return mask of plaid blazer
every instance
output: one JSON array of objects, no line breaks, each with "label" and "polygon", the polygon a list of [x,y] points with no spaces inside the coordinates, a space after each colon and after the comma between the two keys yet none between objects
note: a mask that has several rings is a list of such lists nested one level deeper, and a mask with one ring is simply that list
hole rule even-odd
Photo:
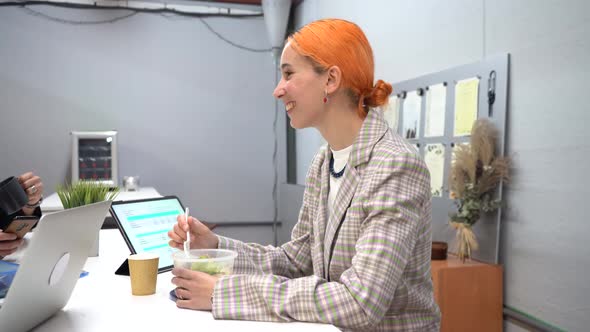
[{"label": "plaid blazer", "polygon": [[302,207],[290,241],[279,247],[249,244],[219,236],[219,247],[236,250],[239,254],[236,260],[233,275],[222,277],[215,285],[212,310],[214,318],[267,321],[301,321],[330,323],[344,330],[377,331],[439,331],[440,313],[433,296],[430,268],[431,242],[431,208],[430,175],[424,162],[407,142],[389,129],[380,112],[370,110],[353,145],[341,186],[336,198],[333,212],[327,219],[330,149],[323,146],[314,158],[307,175]]}]

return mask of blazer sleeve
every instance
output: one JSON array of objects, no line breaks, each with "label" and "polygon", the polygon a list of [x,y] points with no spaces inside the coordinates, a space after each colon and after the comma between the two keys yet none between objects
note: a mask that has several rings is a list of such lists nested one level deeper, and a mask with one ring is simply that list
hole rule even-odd
[{"label": "blazer sleeve", "polygon": [[293,278],[309,274],[312,270],[311,261],[310,240],[311,232],[307,216],[307,209],[304,204],[300,212],[300,220],[296,225],[292,233],[292,239],[287,243],[279,247],[275,247],[270,245],[266,246],[254,243],[245,243],[241,241],[225,237],[219,236],[219,248],[225,249],[235,250],[238,254],[234,263],[234,274],[271,274],[284,276]]},{"label": "blazer sleeve", "polygon": [[411,153],[389,157],[365,170],[369,176],[363,180],[358,198],[362,201],[359,208],[363,216],[359,237],[354,245],[356,251],[350,268],[343,272],[338,281],[328,281],[315,275],[294,279],[269,275],[234,275],[222,277],[215,286],[212,311],[215,318],[268,321],[304,321],[328,323],[344,328],[368,328],[382,320],[388,309],[392,306],[398,286],[403,286],[403,273],[408,261],[411,257],[419,228],[423,227],[422,207],[429,192],[429,173],[422,160]]},{"label": "blazer sleeve", "polygon": [[313,272],[311,249],[312,233],[312,220],[317,202],[316,196],[318,196],[320,191],[319,181],[314,180],[317,176],[321,162],[321,151],[315,157],[308,173],[303,197],[303,201],[298,220],[292,232],[290,241],[278,247],[261,245],[254,243],[246,243],[225,237],[219,236],[219,248],[234,250],[239,253],[234,263],[234,274],[271,274],[291,278],[295,278],[312,274]]}]

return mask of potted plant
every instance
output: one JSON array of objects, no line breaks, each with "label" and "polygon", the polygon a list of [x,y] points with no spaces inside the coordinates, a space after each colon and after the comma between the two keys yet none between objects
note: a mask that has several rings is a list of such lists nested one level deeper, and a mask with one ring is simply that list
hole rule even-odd
[{"label": "potted plant", "polygon": [[[97,182],[89,181],[78,181],[73,184],[64,186],[60,185],[57,186],[57,194],[64,208],[67,209],[108,200],[112,200],[119,194],[119,187],[112,188],[108,185]],[[98,238],[90,254],[92,256],[98,256]]]},{"label": "potted plant", "polygon": [[473,125],[471,134],[470,143],[456,146],[453,155],[453,161],[450,180],[451,198],[455,200],[457,212],[450,215],[450,224],[456,231],[456,244],[458,257],[463,261],[471,256],[473,251],[478,249],[478,242],[472,227],[480,218],[482,214],[492,212],[501,207],[501,199],[495,198],[497,186],[504,180],[508,180],[509,170],[509,158],[496,156],[495,152],[498,133],[492,122],[486,119],[478,119]]}]

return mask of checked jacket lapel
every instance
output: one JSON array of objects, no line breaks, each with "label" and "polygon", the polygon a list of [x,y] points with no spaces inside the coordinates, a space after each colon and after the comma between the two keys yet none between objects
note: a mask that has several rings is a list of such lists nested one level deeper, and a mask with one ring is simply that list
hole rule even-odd
[{"label": "checked jacket lapel", "polygon": [[[337,236],[340,227],[346,218],[346,212],[356,192],[359,182],[361,174],[358,173],[357,167],[367,162],[375,145],[389,129],[389,128],[378,111],[371,109],[365,119],[357,137],[354,142],[341,185],[334,202],[334,209],[329,217],[326,227],[323,249],[325,278],[329,280],[330,261],[332,258],[332,248]],[[329,161],[331,157],[331,149],[326,149],[326,155],[322,167],[322,195],[326,195],[321,197],[321,212],[323,212],[323,220],[326,220],[327,202],[327,192],[329,188]]]},{"label": "checked jacket lapel", "polygon": [[332,251],[332,246],[339,228],[345,217],[345,213],[350,204],[356,190],[358,182],[358,176],[354,167],[351,167],[345,171],[341,185],[334,202],[334,209],[330,215],[326,227],[326,231],[324,245],[324,258],[325,276],[329,281],[329,270]]},{"label": "checked jacket lapel", "polygon": [[[319,200],[317,209],[313,220],[314,238],[312,252],[312,257],[314,268],[314,273],[319,276],[326,278],[324,264],[324,260],[325,254],[323,245],[326,231],[327,215],[328,205],[327,207],[329,184],[329,164],[323,162],[320,168],[319,178],[320,184]],[[324,157],[330,152],[325,152]],[[330,151],[327,147],[326,151]]]}]

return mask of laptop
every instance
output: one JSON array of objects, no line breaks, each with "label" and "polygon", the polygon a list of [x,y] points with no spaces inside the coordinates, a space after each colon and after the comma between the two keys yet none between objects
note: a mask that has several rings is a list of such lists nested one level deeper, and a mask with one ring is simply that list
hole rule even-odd
[{"label": "laptop", "polygon": [[27,331],[44,321],[63,308],[69,300],[80,274],[110,206],[111,201],[102,202],[62,211],[43,215],[34,232],[31,240],[23,255],[18,269],[6,296],[0,307],[0,332]]},{"label": "laptop", "polygon": [[[178,215],[184,214],[184,208],[177,196],[166,196],[154,198],[112,202],[110,210],[113,217],[122,235],[132,254],[143,253],[151,253],[159,255],[159,260],[158,273],[169,271],[173,268],[173,261],[172,254],[177,250],[169,246],[169,239],[167,234],[177,222]],[[128,275],[128,267],[126,259],[121,266],[115,273],[121,275]]]}]

